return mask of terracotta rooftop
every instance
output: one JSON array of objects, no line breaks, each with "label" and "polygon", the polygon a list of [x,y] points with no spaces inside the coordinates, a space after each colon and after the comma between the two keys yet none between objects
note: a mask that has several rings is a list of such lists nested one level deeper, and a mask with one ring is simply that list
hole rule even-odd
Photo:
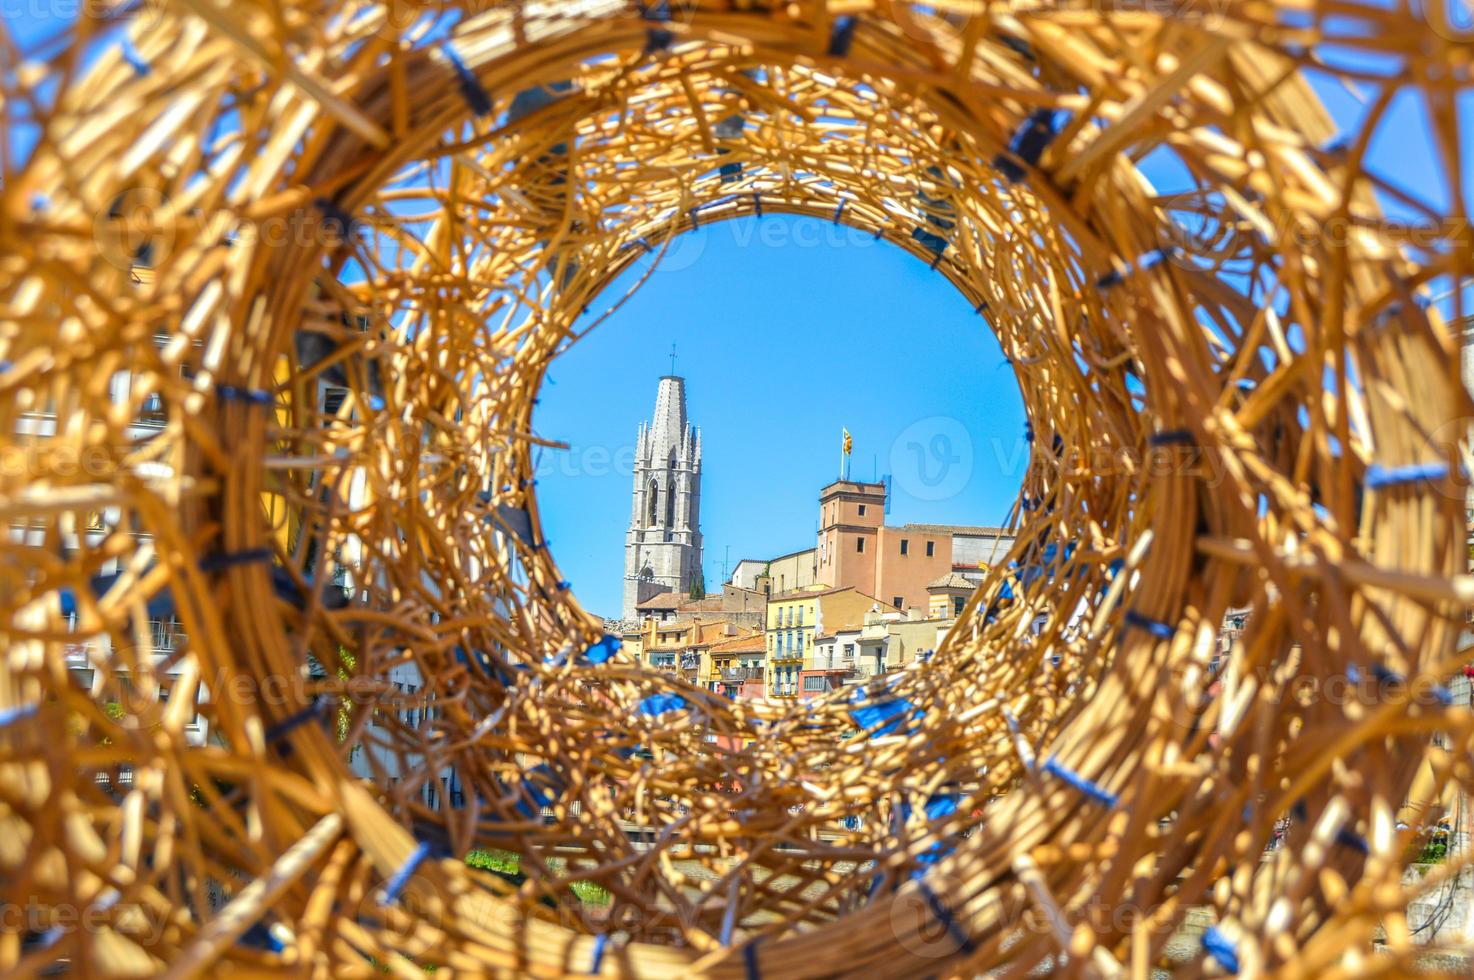
[{"label": "terracotta rooftop", "polygon": [[928,584],[927,590],[945,588],[973,590],[976,584],[955,571],[947,573]]},{"label": "terracotta rooftop", "polygon": [[812,639],[815,644],[836,642],[842,634],[859,634],[863,629],[863,624],[854,624],[839,627],[832,632],[821,635],[817,635]]},{"label": "terracotta rooftop", "polygon": [[861,592],[852,586],[809,590],[801,589],[788,591],[771,597],[769,602],[777,602],[797,599],[821,597],[850,591],[854,591],[863,598],[869,599],[873,602],[880,603],[879,599]]},{"label": "terracotta rooftop", "polygon": [[800,588],[773,595],[769,599],[770,603],[801,598],[812,598],[834,594],[852,589],[854,587],[844,587],[842,588],[824,588],[820,589],[810,588]]},{"label": "terracotta rooftop", "polygon": [[709,652],[713,654],[729,654],[755,652],[762,653],[765,649],[765,635],[759,632],[751,635],[728,638],[710,645]]},{"label": "terracotta rooftop", "polygon": [[1015,537],[1015,533],[1004,528],[985,526],[976,526],[933,524],[907,524],[898,529],[887,526],[889,530],[901,530],[926,533],[949,534],[968,536],[993,536],[1011,538]]},{"label": "terracotta rooftop", "polygon": [[677,610],[683,603],[691,601],[687,595],[671,591],[656,594],[636,604],[636,610],[650,609],[655,610]]},{"label": "terracotta rooftop", "polygon": [[831,482],[820,489],[821,495],[832,488],[839,487],[849,487],[858,488],[863,491],[879,492],[884,493],[886,489],[885,482],[870,482],[855,480],[846,480],[842,479]]}]

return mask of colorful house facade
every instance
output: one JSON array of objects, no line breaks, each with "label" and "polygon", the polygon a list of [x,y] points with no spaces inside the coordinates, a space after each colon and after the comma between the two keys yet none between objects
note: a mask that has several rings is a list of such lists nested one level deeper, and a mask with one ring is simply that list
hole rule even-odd
[{"label": "colorful house facade", "polygon": [[806,657],[811,657],[816,639],[862,624],[867,613],[879,607],[879,600],[852,588],[823,589],[815,587],[774,596],[767,605],[767,695],[776,698],[798,697]]}]

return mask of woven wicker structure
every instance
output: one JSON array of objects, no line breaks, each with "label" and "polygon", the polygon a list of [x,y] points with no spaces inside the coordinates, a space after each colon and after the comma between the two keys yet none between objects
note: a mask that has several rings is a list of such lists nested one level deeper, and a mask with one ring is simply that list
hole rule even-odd
[{"label": "woven wicker structure", "polygon": [[[1469,87],[1470,50],[1442,14],[1317,1],[1107,9],[973,3],[552,1],[511,6],[177,0],[95,19],[25,53],[6,42],[0,237],[0,508],[12,529],[0,565],[0,891],[26,921],[0,930],[0,971],[27,976],[59,962],[88,975],[287,967],[316,976],[461,972],[757,976],[973,974],[997,966],[1143,975],[1191,908],[1210,906],[1218,922],[1184,971],[1332,975],[1406,970],[1415,960],[1400,872],[1439,800],[1470,785],[1474,716],[1447,694],[1469,580],[1463,525],[1460,295],[1430,304],[1470,274],[1465,153],[1453,99]],[[935,656],[865,687],[794,706],[726,700],[640,668],[579,607],[542,540],[531,477],[531,406],[552,358],[601,319],[609,281],[695,224],[784,211],[870,230],[936,268],[997,332],[1019,376],[1034,439],[1011,566],[995,568]],[[1401,188],[1362,165],[1401,88],[1425,103],[1444,187]],[[1354,132],[1337,133],[1311,81],[1349,84],[1367,100]],[[521,885],[459,860],[478,846],[519,855]],[[397,758],[396,782],[353,779],[353,751]],[[1227,609],[1249,608],[1249,630],[1225,659],[1214,651]],[[466,796],[426,806],[422,784],[453,767]],[[1379,199],[1418,213],[1428,235],[1381,221]],[[1136,165],[1150,155],[1179,174],[1180,187],[1154,188]],[[168,649],[146,627],[164,609],[188,638]],[[409,695],[389,677],[410,664],[425,682]],[[601,885],[607,904],[577,901],[577,882]],[[1458,857],[1422,879],[1431,890],[1459,869]],[[203,744],[186,736],[196,711],[210,723]],[[1263,850],[1288,815],[1284,845]]]}]

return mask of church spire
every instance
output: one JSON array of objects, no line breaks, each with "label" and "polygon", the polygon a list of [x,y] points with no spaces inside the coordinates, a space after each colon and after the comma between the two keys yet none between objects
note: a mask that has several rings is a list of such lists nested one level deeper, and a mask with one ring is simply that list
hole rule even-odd
[{"label": "church spire", "polygon": [[702,539],[699,526],[701,453],[700,434],[687,417],[685,378],[672,374],[659,378],[652,420],[637,427],[631,522],[627,535],[623,618],[633,621],[637,602],[661,591],[685,591],[693,580],[700,578],[702,563]]},{"label": "church spire", "polygon": [[684,439],[688,429],[684,378],[668,374],[660,379],[649,438],[651,457],[657,461],[668,461],[673,450],[678,448]]}]

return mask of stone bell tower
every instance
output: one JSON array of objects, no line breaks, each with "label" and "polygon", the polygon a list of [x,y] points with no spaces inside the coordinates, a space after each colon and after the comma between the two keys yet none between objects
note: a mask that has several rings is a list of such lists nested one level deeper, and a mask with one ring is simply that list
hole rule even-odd
[{"label": "stone bell tower", "polygon": [[636,603],[661,591],[686,592],[702,573],[702,541],[699,522],[701,466],[701,436],[687,420],[684,378],[671,374],[660,379],[652,421],[639,425],[634,466],[632,516],[627,536],[622,617],[633,621]]}]

